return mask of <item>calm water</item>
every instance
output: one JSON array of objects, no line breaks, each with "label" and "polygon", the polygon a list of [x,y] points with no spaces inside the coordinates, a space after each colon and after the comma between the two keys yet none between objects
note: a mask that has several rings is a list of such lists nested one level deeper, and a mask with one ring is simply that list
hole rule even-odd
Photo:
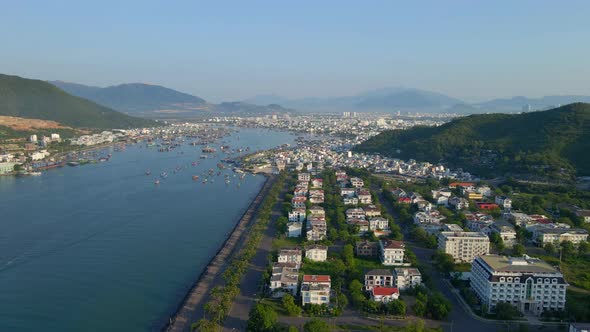
[{"label": "calm water", "polygon": [[[200,147],[185,145],[165,154],[136,144],[121,152],[112,152],[112,159],[105,163],[50,170],[39,177],[17,178],[0,177],[0,331],[30,331],[37,328],[46,331],[133,331],[157,330],[177,306],[192,283],[206,265],[259,190],[264,180],[262,176],[248,175],[238,189],[238,178],[231,177],[231,184],[224,183],[223,176],[214,176],[215,183],[202,184],[191,180],[191,175],[201,175],[210,168],[216,168],[217,159],[199,159]],[[252,150],[269,148],[284,143],[292,143],[294,136],[287,133],[245,129],[225,139],[232,148],[251,146]],[[153,181],[164,170],[170,175],[157,187]],[[185,167],[180,172],[172,173],[177,166]],[[151,177],[144,174],[146,169],[152,169]],[[200,161],[199,165],[191,167],[191,161]]]}]

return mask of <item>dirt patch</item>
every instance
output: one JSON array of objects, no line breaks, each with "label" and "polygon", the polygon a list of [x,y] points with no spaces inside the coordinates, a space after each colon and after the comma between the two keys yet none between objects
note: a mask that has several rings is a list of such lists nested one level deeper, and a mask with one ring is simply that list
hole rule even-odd
[{"label": "dirt patch", "polygon": [[14,130],[21,131],[30,131],[34,129],[74,129],[63,125],[57,122],[48,120],[32,119],[23,118],[8,116],[0,116],[0,126],[8,127]]}]

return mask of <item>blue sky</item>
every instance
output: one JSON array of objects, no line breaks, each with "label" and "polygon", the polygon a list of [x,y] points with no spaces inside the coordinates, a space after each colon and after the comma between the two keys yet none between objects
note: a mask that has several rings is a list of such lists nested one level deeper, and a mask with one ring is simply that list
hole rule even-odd
[{"label": "blue sky", "polygon": [[289,97],[349,95],[376,88],[391,86],[406,86],[431,90],[470,100],[516,95],[538,96],[548,94],[590,94],[590,1],[497,0],[483,1],[343,1],[109,1],[7,1],[0,1],[0,72],[41,79],[54,79],[103,86],[127,82],[143,82],[164,85],[214,101],[241,99],[260,94],[274,93]]}]

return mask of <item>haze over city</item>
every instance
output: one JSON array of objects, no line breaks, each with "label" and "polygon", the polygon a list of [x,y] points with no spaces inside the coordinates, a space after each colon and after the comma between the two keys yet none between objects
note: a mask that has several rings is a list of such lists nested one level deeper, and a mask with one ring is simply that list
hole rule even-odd
[{"label": "haze over city", "polygon": [[93,3],[74,1],[39,2],[29,1],[13,1],[3,4],[0,14],[0,38],[3,42],[0,72],[45,80],[59,80],[101,86],[132,82],[142,82],[163,85],[217,102],[246,99],[258,95],[275,94],[290,98],[317,96],[346,96],[378,88],[404,86],[440,92],[466,101],[521,95],[535,97],[551,94],[588,94],[590,81],[590,44],[586,42],[590,32],[586,15],[590,10],[588,1],[531,1],[467,1],[418,1],[406,2],[384,1],[308,1],[286,2],[262,1],[172,1],[102,1]]}]

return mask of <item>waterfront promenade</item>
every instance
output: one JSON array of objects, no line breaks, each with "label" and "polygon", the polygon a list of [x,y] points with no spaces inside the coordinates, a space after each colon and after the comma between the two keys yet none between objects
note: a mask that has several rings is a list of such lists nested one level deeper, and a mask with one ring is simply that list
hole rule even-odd
[{"label": "waterfront promenade", "polygon": [[276,180],[276,176],[271,175],[267,179],[259,192],[228,237],[224,244],[210,262],[192,287],[174,316],[170,320],[169,324],[162,329],[163,331],[178,332],[183,332],[190,331],[191,325],[203,317],[204,307],[209,297],[209,293],[212,288],[223,284],[222,274],[234,253],[237,253],[243,244],[247,231],[255,220],[257,215],[258,210],[261,204]]}]

